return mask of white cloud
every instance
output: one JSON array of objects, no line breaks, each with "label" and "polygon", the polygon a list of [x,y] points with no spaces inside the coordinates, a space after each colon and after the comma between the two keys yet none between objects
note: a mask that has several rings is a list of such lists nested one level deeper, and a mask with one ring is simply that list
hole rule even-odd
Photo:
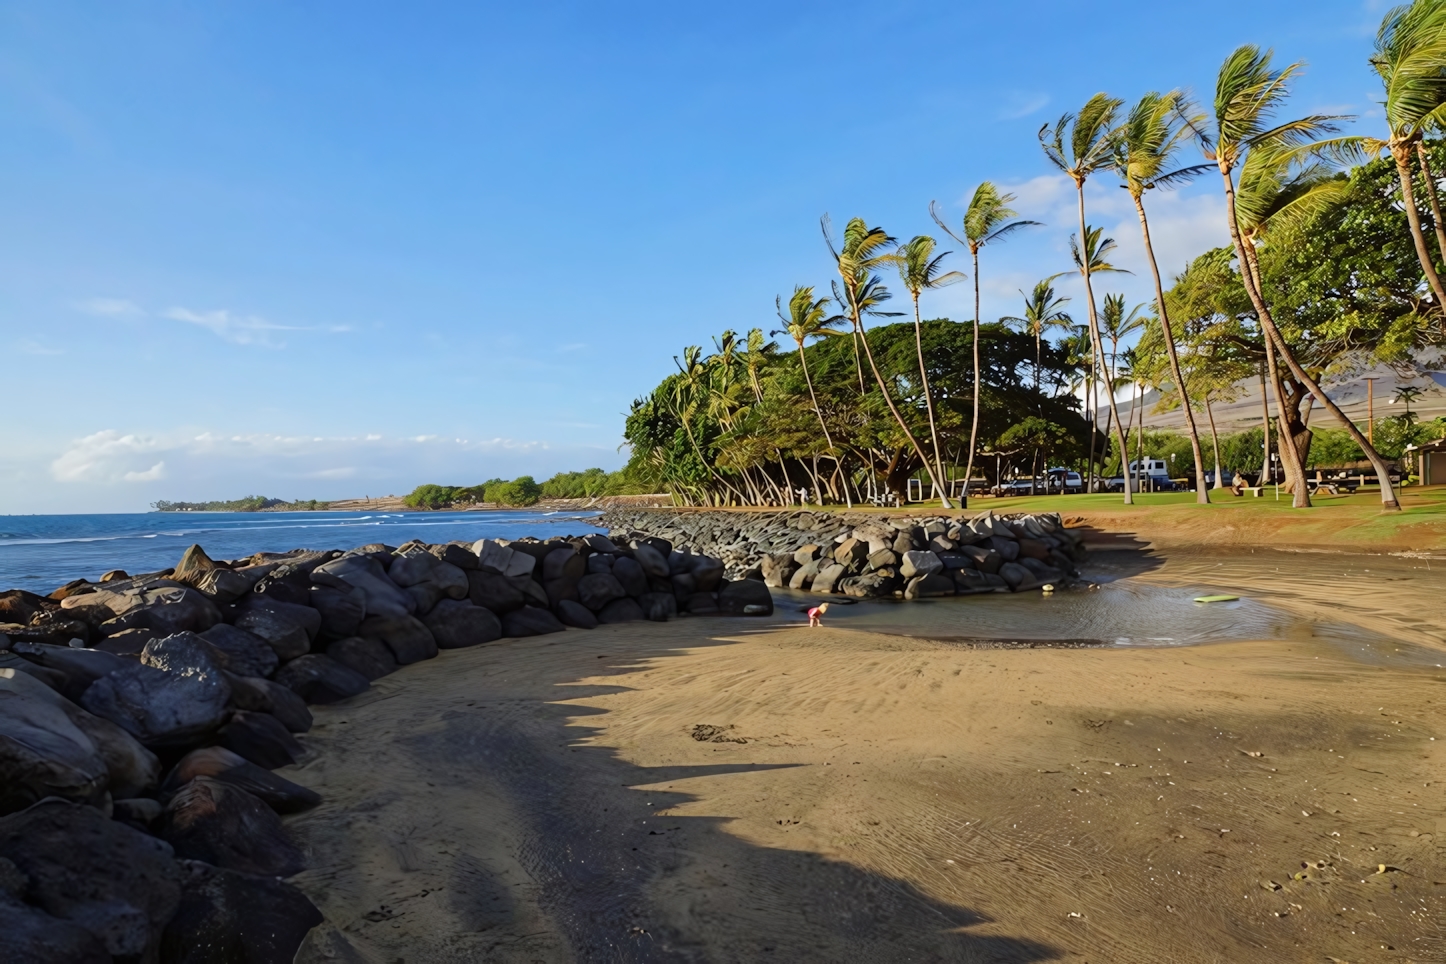
[{"label": "white cloud", "polygon": [[64,483],[86,482],[107,484],[122,481],[146,481],[146,474],[159,470],[163,471],[163,463],[152,463],[153,455],[164,446],[154,438],[132,434],[123,434],[114,430],[104,430],[74,441],[69,448],[51,463],[51,475],[57,481]]},{"label": "white cloud", "polygon": [[1049,95],[1043,93],[1019,91],[1008,91],[1002,95],[1001,110],[997,116],[1003,120],[1012,120],[1024,118],[1036,112],[1046,106],[1050,100]]},{"label": "white cloud", "polygon": [[24,354],[39,356],[56,356],[65,354],[63,350],[43,345],[33,340],[25,340],[17,344],[17,350]]},{"label": "white cloud", "polygon": [[115,298],[95,297],[76,303],[75,307],[85,313],[105,317],[143,316],[147,313],[136,304],[128,300]]},{"label": "white cloud", "polygon": [[165,477],[165,461],[159,461],[146,471],[127,471],[122,478],[127,482],[143,482],[154,481]]},{"label": "white cloud", "polygon": [[226,309],[198,312],[175,306],[164,313],[164,317],[205,328],[224,340],[239,345],[256,345],[264,347],[284,347],[284,342],[276,342],[272,337],[272,332],[304,330],[299,328],[275,324],[256,316],[236,316]]}]

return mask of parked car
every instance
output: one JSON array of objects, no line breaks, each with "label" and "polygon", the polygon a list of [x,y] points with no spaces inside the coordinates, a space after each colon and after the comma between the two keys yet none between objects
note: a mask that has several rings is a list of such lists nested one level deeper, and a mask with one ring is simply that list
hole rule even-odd
[{"label": "parked car", "polygon": [[1084,491],[1084,481],[1078,472],[1064,468],[1048,469],[1047,482],[1048,489],[1053,492],[1064,493],[1079,493]]}]

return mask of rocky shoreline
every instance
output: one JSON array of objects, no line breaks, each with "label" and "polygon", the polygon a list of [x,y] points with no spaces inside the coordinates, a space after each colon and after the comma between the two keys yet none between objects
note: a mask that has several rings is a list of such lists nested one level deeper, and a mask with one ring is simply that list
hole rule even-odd
[{"label": "rocky shoreline", "polygon": [[288,836],[281,817],[319,804],[318,795],[272,772],[306,757],[298,737],[312,726],[308,705],[335,702],[365,691],[373,680],[448,649],[638,619],[665,620],[680,615],[764,615],[773,612],[771,594],[759,579],[727,580],[722,561],[651,536],[620,542],[593,536],[445,544],[367,545],[348,551],[293,550],[222,562],[193,545],[173,569],[140,576],[112,570],[93,582],[78,579],[44,597],[21,590],[0,592],[0,903],[8,925],[0,930],[0,960],[43,962],[289,962],[321,914],[287,879],[305,868],[305,857]]},{"label": "rocky shoreline", "polygon": [[763,580],[767,586],[862,598],[914,598],[1025,591],[1060,585],[1078,575],[1075,564],[1085,552],[1079,535],[1066,527],[1058,513],[999,515],[988,512],[968,520],[949,516],[895,516],[807,511],[758,512],[616,509],[605,513],[600,521],[615,539],[657,538],[722,560],[731,578]]}]

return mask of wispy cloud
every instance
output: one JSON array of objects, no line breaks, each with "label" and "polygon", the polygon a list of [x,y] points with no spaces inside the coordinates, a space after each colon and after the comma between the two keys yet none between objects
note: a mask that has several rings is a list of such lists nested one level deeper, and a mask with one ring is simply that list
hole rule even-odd
[{"label": "wispy cloud", "polygon": [[41,344],[33,340],[25,340],[17,344],[17,350],[24,354],[39,356],[56,356],[65,354],[63,350]]},{"label": "wispy cloud", "polygon": [[275,332],[308,330],[300,327],[275,324],[257,316],[238,316],[226,309],[199,312],[181,307],[173,307],[162,314],[165,318],[198,326],[210,331],[225,341],[239,345],[252,345],[275,348],[284,347],[284,343],[273,338]]},{"label": "wispy cloud", "polygon": [[1002,120],[1011,120],[1024,118],[1038,111],[1047,105],[1050,100],[1050,95],[1036,92],[1014,91],[1005,92],[1001,99],[1001,108],[997,116]]},{"label": "wispy cloud", "polygon": [[79,310],[88,314],[104,317],[136,317],[143,316],[147,313],[132,301],[116,298],[96,297],[77,302],[74,306]]}]

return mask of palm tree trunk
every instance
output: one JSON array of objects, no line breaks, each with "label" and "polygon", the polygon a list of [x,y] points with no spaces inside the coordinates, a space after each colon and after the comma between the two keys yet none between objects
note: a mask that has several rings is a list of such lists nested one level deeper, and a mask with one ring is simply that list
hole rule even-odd
[{"label": "palm tree trunk", "polygon": [[[1248,254],[1248,247],[1240,233],[1236,211],[1233,178],[1229,169],[1223,162],[1218,165],[1224,182],[1228,227],[1241,269],[1242,280],[1255,310],[1266,342],[1267,357],[1278,410],[1281,414],[1280,450],[1287,476],[1304,479],[1299,453],[1284,422],[1285,404],[1272,344],[1273,320],[1267,321],[1269,313],[1259,289],[1253,261]],[[1293,495],[1293,508],[1310,508],[1309,494],[1304,485],[1299,485]]]},{"label": "palm tree trunk", "polygon": [[[838,455],[833,443],[825,421],[822,415],[807,364],[803,343],[799,340],[798,347],[802,368],[809,390],[814,409],[830,451],[834,458],[836,466],[836,472],[842,472],[842,462]],[[850,510],[853,506],[852,499],[848,492],[847,483],[845,478],[844,483],[844,492],[846,503]]]},{"label": "palm tree trunk", "polygon": [[[1102,373],[1105,369],[1096,307],[1093,296],[1088,252],[1085,250],[1087,233],[1083,187],[1084,181],[1077,180],[1079,236],[1081,255],[1081,266],[1088,302],[1088,315],[1092,341]],[[1127,461],[1128,446],[1119,421],[1112,383],[1106,382],[1106,389],[1111,415],[1118,437],[1122,462]],[[1133,494],[1127,478],[1123,500],[1124,504],[1133,504]]]},{"label": "palm tree trunk", "polygon": [[1423,140],[1418,140],[1416,144],[1417,153],[1421,166],[1425,187],[1433,215],[1434,229],[1437,241],[1438,251],[1441,255],[1443,263],[1446,263],[1446,225],[1443,224],[1437,184],[1431,170],[1427,149]]},{"label": "palm tree trunk", "polygon": [[1435,297],[1438,311],[1446,309],[1446,295],[1426,243],[1414,194],[1413,177],[1410,164],[1410,144],[1393,141],[1389,147],[1397,167],[1398,177],[1402,190],[1403,202],[1419,262]]},{"label": "palm tree trunk", "polygon": [[[918,294],[913,292],[913,302],[916,331],[916,345],[922,386],[925,397],[933,449],[938,476],[941,480],[946,478],[940,452],[935,416],[922,347],[922,329],[919,308]],[[947,488],[941,492],[941,507],[945,509],[953,509]]]},{"label": "palm tree trunk", "polygon": [[[938,489],[942,492],[942,487],[920,445],[896,406],[878,369],[864,330],[856,305],[853,312],[853,321],[856,333],[861,338],[874,378],[889,409],[920,459],[927,473]],[[945,508],[950,507],[945,495]]]},{"label": "palm tree trunk", "polygon": [[1267,480],[1272,477],[1271,442],[1271,429],[1265,367],[1263,365],[1260,372],[1260,379],[1262,396],[1263,432],[1263,464],[1260,485],[1265,485]]},{"label": "palm tree trunk", "polygon": [[1086,398],[1085,405],[1089,423],[1089,449],[1086,480],[1087,492],[1093,493],[1095,489],[1096,474],[1095,469],[1095,457],[1096,437],[1098,433],[1097,416],[1097,407],[1094,396],[1093,369],[1093,361],[1091,361],[1090,368],[1085,377]]},{"label": "palm tree trunk", "polygon": [[[1285,342],[1260,294],[1258,281],[1260,274],[1252,245],[1244,251],[1250,264],[1251,286],[1255,297],[1260,299],[1257,309],[1263,311],[1261,318],[1269,336],[1275,340],[1276,345],[1295,379],[1309,391],[1312,397],[1319,401],[1345,429],[1372,464],[1378,479],[1383,509],[1399,511],[1400,505],[1390,481],[1389,470],[1385,462],[1366,437],[1300,364]],[[1239,234],[1234,222],[1233,191],[1228,201],[1228,212],[1232,219],[1232,232]],[[1302,457],[1297,454],[1301,480],[1306,479]]]},{"label": "palm tree trunk", "polygon": [[[1136,446],[1135,473],[1136,483],[1138,486],[1141,468],[1143,461],[1143,444],[1144,438],[1143,409],[1140,414],[1140,422],[1136,437]],[[1143,389],[1140,393],[1141,402],[1143,397]]]},{"label": "palm tree trunk", "polygon": [[977,247],[971,246],[974,277],[974,297],[973,342],[972,346],[973,360],[973,411],[965,476],[967,493],[968,480],[972,477],[972,467],[975,459],[980,415],[980,384],[981,378],[980,343],[980,291]]},{"label": "palm tree trunk", "polygon": [[1151,267],[1156,293],[1157,307],[1161,321],[1162,332],[1176,386],[1180,395],[1190,437],[1195,464],[1197,503],[1208,504],[1210,500],[1204,479],[1203,458],[1198,430],[1188,400],[1188,394],[1169,321],[1159,268],[1153,252],[1151,235],[1145,211],[1140,196],[1133,197],[1141,226],[1146,254]]},{"label": "palm tree trunk", "polygon": [[1207,389],[1203,397],[1211,431],[1215,469],[1215,475],[1213,488],[1218,489],[1224,488],[1221,467],[1220,447],[1217,429],[1213,417],[1213,411],[1211,406],[1210,393]]}]

